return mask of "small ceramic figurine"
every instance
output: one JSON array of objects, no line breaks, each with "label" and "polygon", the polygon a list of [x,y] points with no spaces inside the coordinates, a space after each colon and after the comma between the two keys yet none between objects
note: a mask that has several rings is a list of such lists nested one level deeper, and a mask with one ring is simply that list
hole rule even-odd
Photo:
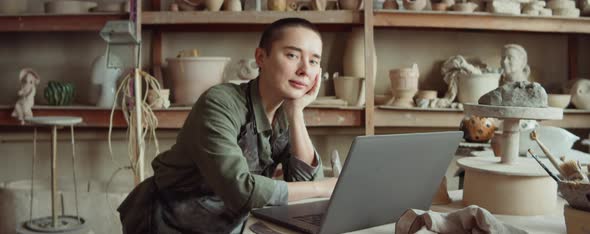
[{"label": "small ceramic figurine", "polygon": [[32,112],[32,108],[34,105],[34,99],[36,92],[36,85],[38,85],[40,81],[39,75],[30,68],[25,68],[20,71],[19,80],[21,84],[21,88],[18,92],[18,99],[15,105],[14,111],[12,112],[11,116],[16,118],[20,120],[21,124],[24,124],[26,118],[29,118],[33,116]]},{"label": "small ceramic figurine", "polygon": [[238,62],[237,75],[241,80],[251,80],[257,78],[259,74],[259,69],[255,59],[242,59]]},{"label": "small ceramic figurine", "polygon": [[530,68],[527,63],[527,54],[525,50],[522,46],[515,44],[509,44],[504,46],[502,53],[501,65],[503,70],[502,75],[500,82],[500,86],[505,84],[514,82],[519,81],[528,81],[530,73]]}]

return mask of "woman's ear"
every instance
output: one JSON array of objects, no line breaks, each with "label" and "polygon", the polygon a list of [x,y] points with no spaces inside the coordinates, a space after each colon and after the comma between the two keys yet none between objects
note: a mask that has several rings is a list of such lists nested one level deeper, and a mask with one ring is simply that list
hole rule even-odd
[{"label": "woman's ear", "polygon": [[256,63],[260,69],[261,68],[263,67],[263,62],[265,57],[267,56],[266,53],[265,49],[261,48],[256,48],[255,53],[255,57]]}]

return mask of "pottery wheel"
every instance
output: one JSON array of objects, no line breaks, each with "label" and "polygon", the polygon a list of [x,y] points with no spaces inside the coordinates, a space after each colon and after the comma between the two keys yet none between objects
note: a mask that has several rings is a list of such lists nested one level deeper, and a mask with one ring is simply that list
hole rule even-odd
[{"label": "pottery wheel", "polygon": [[462,158],[457,161],[457,164],[466,169],[476,170],[500,175],[513,176],[549,176],[544,170],[534,159],[530,158],[520,158],[517,163],[513,164],[505,164],[501,163],[499,157],[468,157],[466,158]]},{"label": "pottery wheel", "polygon": [[502,106],[483,105],[475,104],[464,104],[464,113],[467,115],[475,115],[483,117],[492,117],[502,119],[518,119],[541,120],[558,120],[563,118],[563,109],[551,107],[544,108],[524,107]]},{"label": "pottery wheel", "polygon": [[532,159],[518,157],[520,130],[520,119],[541,120],[563,119],[563,110],[558,108],[541,108],[464,104],[464,115],[474,115],[482,117],[492,117],[504,120],[502,133],[498,136],[501,140],[501,157],[487,158],[464,158],[457,161],[458,165],[465,169],[465,174],[463,204],[468,205],[474,204],[483,207],[496,214],[521,215],[540,215],[548,213],[554,209],[557,198],[557,184],[548,175],[537,162]]}]

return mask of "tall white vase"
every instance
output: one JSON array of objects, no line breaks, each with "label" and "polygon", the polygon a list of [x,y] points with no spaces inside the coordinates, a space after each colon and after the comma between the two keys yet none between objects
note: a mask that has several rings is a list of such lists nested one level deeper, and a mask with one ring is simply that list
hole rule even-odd
[{"label": "tall white vase", "polygon": [[[347,40],[343,57],[343,76],[361,77],[365,77],[365,61],[364,38],[364,29],[361,27],[354,27]],[[377,67],[377,58],[375,53],[375,49],[373,46],[373,59],[374,61],[373,66],[374,76],[376,75]]]},{"label": "tall white vase", "polygon": [[[95,99],[96,105],[97,107],[111,108],[115,101],[115,97],[117,81],[119,79],[123,72],[120,68],[107,68],[107,59],[106,55],[101,55],[94,60],[92,67],[92,83],[96,85],[100,85],[100,91],[96,91],[99,93],[97,98],[91,96],[91,99]],[[119,59],[113,56],[112,55],[110,59]],[[96,93],[90,92],[94,94],[90,94],[96,96]]]}]

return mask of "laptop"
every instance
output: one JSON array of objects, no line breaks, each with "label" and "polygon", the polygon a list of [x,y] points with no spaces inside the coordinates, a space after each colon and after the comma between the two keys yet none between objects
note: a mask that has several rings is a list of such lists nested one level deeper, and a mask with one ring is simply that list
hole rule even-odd
[{"label": "laptop", "polygon": [[426,210],[430,208],[433,197],[441,182],[463,135],[459,130],[458,131],[442,132],[365,136],[355,137],[335,188],[330,199],[316,202],[256,209],[251,211],[253,216],[306,233],[343,233],[395,222],[408,208]]}]

